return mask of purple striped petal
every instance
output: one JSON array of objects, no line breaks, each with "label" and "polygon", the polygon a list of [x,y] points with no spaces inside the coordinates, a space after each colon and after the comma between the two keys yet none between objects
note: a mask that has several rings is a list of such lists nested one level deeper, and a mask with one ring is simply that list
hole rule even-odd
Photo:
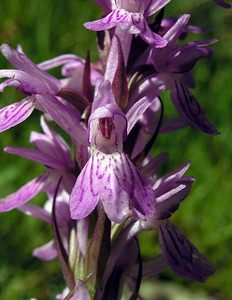
[{"label": "purple striped petal", "polygon": [[[19,52],[13,49],[8,45],[3,43],[0,47],[0,51],[6,58],[6,59],[10,61],[13,66],[22,71],[22,73],[30,75],[31,79],[27,82],[29,87],[34,82],[40,82],[40,86],[43,86],[43,91],[40,91],[40,93],[47,93],[56,94],[60,89],[60,84],[59,80],[43,71],[22,53]],[[17,76],[16,70],[15,72],[16,76]]]},{"label": "purple striped petal", "polygon": [[187,25],[191,16],[189,14],[185,14],[181,16],[175,23],[167,32],[164,36],[164,38],[168,41],[168,45],[169,47],[174,45],[181,34],[186,28]]},{"label": "purple striped petal", "polygon": [[73,169],[74,169],[74,163],[72,160],[69,147],[63,138],[59,135],[52,129],[48,126],[43,117],[41,117],[41,119],[40,123],[43,130],[45,134],[43,134],[35,132],[31,132],[30,139],[30,143],[34,144],[39,151],[45,155],[49,159],[54,162],[56,162],[56,165],[59,165],[58,169],[61,169],[69,171]]},{"label": "purple striped petal", "polygon": [[32,97],[27,97],[29,98],[24,99],[19,102],[9,105],[5,107],[0,110],[0,132],[2,132],[6,130],[19,124],[29,117],[34,109],[34,102],[35,102]]},{"label": "purple striped petal", "polygon": [[106,213],[111,220],[117,223],[123,222],[130,214],[131,209],[135,216],[144,219],[151,217],[154,213],[154,204],[153,206],[154,196],[151,187],[147,180],[140,174],[138,170],[127,157],[124,153],[116,152],[112,154],[106,154],[96,150],[93,152],[91,157],[79,176],[73,189],[70,200],[71,212],[71,217],[74,219],[81,219],[86,217],[93,211],[96,206],[98,201],[102,201]]},{"label": "purple striped petal", "polygon": [[8,153],[17,155],[33,161],[37,162],[46,166],[48,166],[57,170],[64,170],[65,166],[64,167],[62,160],[61,162],[54,157],[50,156],[45,153],[41,152],[38,150],[34,149],[22,148],[7,147],[3,149],[5,150],[4,151]]},{"label": "purple striped petal", "polygon": [[184,200],[190,192],[192,184],[194,181],[194,177],[184,176],[184,174],[188,169],[191,163],[187,162],[182,166],[178,169],[173,172],[169,173],[163,177],[159,178],[155,183],[153,189],[156,196],[155,201],[156,215],[156,219],[164,219],[168,218],[176,211],[180,204],[180,202]]},{"label": "purple striped petal", "polygon": [[131,14],[126,11],[122,9],[116,9],[103,18],[95,21],[89,22],[84,23],[84,25],[87,29],[95,31],[99,31],[111,29],[119,24],[125,24],[129,27],[131,24],[132,23],[131,18]]},{"label": "purple striped petal", "polygon": [[37,78],[30,75],[20,70],[2,70],[4,69],[0,70],[0,78],[9,78],[11,79],[5,81],[0,84],[0,92],[2,92],[3,91],[5,87],[10,86],[16,88],[17,88],[22,92],[29,94],[34,94],[38,93],[45,94],[47,91],[46,87],[45,87],[43,82],[42,82]]},{"label": "purple striped petal", "polygon": [[216,135],[214,134],[219,134],[218,130],[210,123],[205,114],[203,110],[195,98],[184,85],[182,82],[178,83],[177,81],[176,83],[176,87],[172,90],[171,94],[172,100],[176,108],[183,118],[190,124],[197,129],[201,131],[206,133]]},{"label": "purple striped petal", "polygon": [[129,110],[126,115],[128,123],[127,130],[127,134],[129,134],[131,130],[140,118],[142,118],[143,115],[148,108],[149,106],[153,106],[157,101],[157,100],[156,96],[155,99],[152,101],[150,101],[150,99],[146,97],[143,97],[143,98],[137,101]]},{"label": "purple striped petal", "polygon": [[179,130],[185,128],[189,126],[183,118],[179,116],[180,117],[171,118],[173,119],[164,120],[160,129],[159,133],[162,134],[163,134]]},{"label": "purple striped petal", "polygon": [[155,33],[150,29],[143,15],[144,14],[140,14],[136,13],[138,14],[132,14],[132,19],[131,26],[129,29],[129,33],[134,34],[139,34],[142,39],[146,42],[152,46],[156,48],[162,48],[166,46],[167,46],[168,41],[166,39]]},{"label": "purple striped petal", "polygon": [[195,247],[181,232],[179,232],[175,226],[169,223],[168,224],[160,225],[159,230],[159,239],[161,248],[167,262],[171,269],[178,275],[188,279],[196,281],[203,282],[210,276],[214,274],[214,271],[211,265],[208,261]]},{"label": "purple striped petal", "polygon": [[27,202],[37,195],[37,194],[43,190],[44,185],[46,182],[48,178],[48,173],[46,172],[40,176],[32,180],[15,192],[9,195],[4,198],[0,199],[0,212],[6,212],[19,207]]},{"label": "purple striped petal", "polygon": [[129,107],[130,107],[141,98],[145,97],[149,98],[150,102],[151,102],[163,91],[171,86],[172,86],[173,79],[170,77],[168,73],[160,73],[150,76],[146,77],[142,83],[132,91],[132,93],[130,99]]},{"label": "purple striped petal", "polygon": [[154,1],[149,1],[150,3],[148,7],[146,8],[145,13],[146,16],[150,16],[157,12],[157,11],[161,9],[171,1],[172,0],[154,0],[156,1],[152,0]]},{"label": "purple striped petal", "polygon": [[[213,52],[213,50],[209,48],[204,48],[209,45],[204,45],[202,46],[197,43],[193,42],[191,42],[187,44],[174,50],[169,56],[167,62],[167,69],[169,72],[178,73],[185,73],[191,71],[194,66],[198,60],[203,58],[207,58],[211,56]],[[201,41],[196,41],[199,42]]]},{"label": "purple striped petal", "polygon": [[43,106],[44,109],[58,125],[66,131],[73,139],[82,144],[87,145],[88,145],[87,138],[87,131],[81,126],[80,121],[80,115],[79,111],[72,106],[63,103],[56,98],[54,97],[48,97],[50,96],[43,97],[39,95],[37,95],[37,99],[39,103]]},{"label": "purple striped petal", "polygon": [[61,55],[57,57],[53,58],[49,60],[47,60],[37,65],[40,69],[47,70],[55,68],[59,66],[78,61],[83,62],[83,60],[77,56],[73,54],[64,54],[66,55]]},{"label": "purple striped petal", "polygon": [[48,243],[33,250],[33,256],[38,258],[39,259],[46,261],[50,261],[56,258],[57,256],[57,252],[55,244],[56,243],[52,240],[48,242]]}]

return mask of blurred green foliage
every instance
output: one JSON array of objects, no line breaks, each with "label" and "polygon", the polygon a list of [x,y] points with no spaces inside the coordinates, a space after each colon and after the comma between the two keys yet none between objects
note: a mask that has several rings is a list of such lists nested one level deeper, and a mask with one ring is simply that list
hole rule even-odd
[{"label": "blurred green foliage", "polygon": [[[213,137],[202,134],[193,129],[186,129],[180,132],[161,136],[157,139],[153,152],[157,154],[163,151],[170,153],[167,169],[173,169],[187,160],[191,160],[192,164],[189,174],[196,176],[197,180],[190,196],[181,206],[173,219],[201,251],[205,253],[213,263],[217,271],[216,275],[202,285],[189,282],[178,278],[170,271],[165,271],[158,280],[171,280],[186,286],[192,291],[203,290],[219,299],[232,299],[231,285],[232,263],[231,249],[232,245],[231,186],[232,176],[230,168],[232,159],[231,127],[232,69],[231,63],[232,55],[232,40],[231,36],[232,20],[232,11],[223,9],[215,5],[212,0],[196,0],[192,1],[180,0],[172,0],[166,10],[166,16],[179,15],[186,13],[192,13],[191,23],[209,29],[206,34],[191,35],[190,39],[218,38],[219,42],[214,46],[215,54],[212,59],[199,62],[194,71],[197,87],[194,91],[195,95],[205,109],[210,119],[221,130],[221,135]],[[94,33],[86,30],[82,25],[85,21],[92,20],[101,15],[101,11],[91,1],[77,0],[44,0],[38,1],[18,0],[0,0],[0,43],[6,42],[15,48],[19,43],[26,53],[35,63],[65,53],[74,53],[84,57],[87,48],[91,50],[92,59],[97,59]],[[50,228],[41,222],[25,216],[16,211],[1,215],[0,244],[0,300],[7,300],[15,299],[20,300],[29,299],[35,297],[40,300],[54,299],[56,293],[62,290],[63,286],[62,276],[59,272],[58,262],[41,262],[31,256],[32,250],[36,247],[48,241],[51,236]],[[0,195],[5,196],[41,172],[42,167],[22,159],[1,152],[0,161],[1,168],[0,185]],[[6,146],[27,146],[30,130],[39,130],[39,113],[33,113],[33,117],[19,126],[1,134],[0,142],[1,150]],[[156,250],[157,238],[153,233],[140,237],[143,242],[142,251],[147,260]],[[21,97],[9,88],[0,98],[2,107]],[[164,100],[169,114],[174,113],[167,95]],[[4,58],[0,57],[1,68],[10,67]],[[33,201],[42,203],[44,199],[42,195]]]}]

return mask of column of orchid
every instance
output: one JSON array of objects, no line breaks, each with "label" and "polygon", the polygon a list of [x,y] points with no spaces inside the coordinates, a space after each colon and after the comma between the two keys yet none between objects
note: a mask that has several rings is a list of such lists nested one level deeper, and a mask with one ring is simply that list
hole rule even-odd
[{"label": "column of orchid", "polygon": [[[194,178],[185,174],[191,164],[187,162],[159,178],[156,172],[167,158],[164,152],[152,158],[151,150],[159,134],[166,134],[189,126],[197,130],[214,135],[218,133],[193,95],[194,79],[191,72],[199,59],[211,57],[214,40],[196,40],[179,44],[179,39],[187,36],[189,32],[201,32],[200,28],[188,25],[191,16],[186,14],[174,19],[164,19],[165,7],[171,0],[96,0],[105,13],[102,19],[83,24],[86,28],[97,31],[99,60],[91,63],[88,51],[85,60],[73,54],[66,54],[36,65],[26,56],[20,47],[16,50],[5,44],[0,47],[0,51],[16,69],[0,70],[0,78],[7,78],[0,83],[0,91],[9,86],[21,91],[23,99],[0,110],[0,132],[4,131],[25,121],[36,108],[41,112],[42,133],[32,131],[30,137],[31,148],[5,147],[5,151],[44,165],[45,169],[43,173],[0,201],[0,212],[16,209],[50,224],[54,239],[33,250],[33,255],[43,261],[58,258],[67,288],[55,299],[79,299],[118,300],[126,293],[129,299],[138,299],[142,279],[157,274],[168,266],[178,275],[188,279],[202,282],[215,272],[209,262],[181,232],[172,224],[170,217],[190,192]],[[139,233],[147,230],[157,230],[159,236],[160,254],[149,262],[143,262],[137,237]],[[170,90],[171,100],[177,111],[176,118],[167,119],[161,93]],[[27,202],[40,192],[46,193],[48,199],[42,208]],[[70,136],[70,146],[53,128],[54,122]],[[63,79],[57,79],[45,71],[62,65],[61,74]],[[229,9],[229,4],[222,1],[215,1],[222,6]]]}]

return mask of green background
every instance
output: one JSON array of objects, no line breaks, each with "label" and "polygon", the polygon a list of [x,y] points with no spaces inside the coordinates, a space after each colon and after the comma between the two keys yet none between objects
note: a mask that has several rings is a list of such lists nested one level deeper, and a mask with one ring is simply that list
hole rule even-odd
[{"label": "green background", "polygon": [[[232,155],[231,128],[232,68],[231,64],[232,52],[231,30],[232,26],[232,10],[225,10],[215,5],[212,0],[200,1],[172,0],[166,10],[166,16],[179,15],[186,13],[192,13],[191,23],[210,29],[206,34],[190,35],[190,39],[218,38],[219,42],[214,46],[215,53],[212,59],[199,62],[194,70],[197,86],[194,94],[205,109],[209,118],[222,133],[218,136],[214,137],[203,134],[193,129],[186,129],[180,132],[158,138],[153,150],[154,154],[169,152],[168,169],[173,169],[187,160],[191,160],[192,164],[189,173],[197,178],[190,196],[181,206],[173,219],[178,226],[211,261],[217,270],[217,274],[203,284],[192,283],[179,278],[170,271],[166,271],[152,283],[152,288],[164,290],[163,285],[167,282],[174,282],[178,289],[172,287],[171,297],[166,299],[173,299],[175,294],[180,295],[176,299],[190,299],[190,295],[184,296],[183,287],[190,291],[192,299],[207,299],[199,296],[201,292],[223,300],[232,299],[232,254],[232,216],[231,159]],[[20,44],[28,56],[36,63],[64,53],[74,53],[84,57],[86,49],[90,49],[93,59],[97,58],[94,33],[86,30],[82,25],[85,21],[93,20],[101,15],[100,10],[90,1],[67,0],[43,0],[39,1],[19,0],[0,0],[0,43],[6,42],[15,47]],[[33,249],[49,240],[51,236],[50,228],[41,222],[25,216],[16,211],[0,215],[0,300],[23,300],[35,297],[40,300],[54,299],[56,294],[64,287],[57,262],[41,262],[31,256]],[[19,126],[1,134],[0,139],[1,154],[0,159],[0,196],[5,196],[41,172],[42,167],[26,160],[3,153],[2,149],[6,146],[27,146],[30,130],[39,130],[39,114],[34,112],[33,117]],[[149,258],[156,250],[157,238],[153,233],[140,237],[143,242],[142,251],[145,258]],[[8,88],[7,91],[0,95],[1,107],[11,103],[21,97]],[[166,94],[165,103],[170,115],[174,111]],[[4,58],[0,57],[1,68],[11,67]],[[161,299],[152,292],[150,299]],[[43,203],[42,196],[32,202]],[[145,292],[151,288],[149,285],[144,287]]]}]

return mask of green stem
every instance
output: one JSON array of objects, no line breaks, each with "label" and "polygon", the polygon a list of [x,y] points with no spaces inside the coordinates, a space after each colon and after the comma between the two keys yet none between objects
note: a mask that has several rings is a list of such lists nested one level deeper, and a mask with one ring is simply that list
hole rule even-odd
[{"label": "green stem", "polygon": [[98,215],[96,224],[90,244],[88,249],[87,260],[87,270],[88,274],[92,274],[91,278],[87,285],[91,295],[92,299],[95,299],[97,290],[99,286],[100,280],[102,278],[106,263],[108,259],[110,252],[110,247],[111,243],[110,239],[111,227],[111,223],[105,213],[102,205],[100,204],[98,207]]}]

